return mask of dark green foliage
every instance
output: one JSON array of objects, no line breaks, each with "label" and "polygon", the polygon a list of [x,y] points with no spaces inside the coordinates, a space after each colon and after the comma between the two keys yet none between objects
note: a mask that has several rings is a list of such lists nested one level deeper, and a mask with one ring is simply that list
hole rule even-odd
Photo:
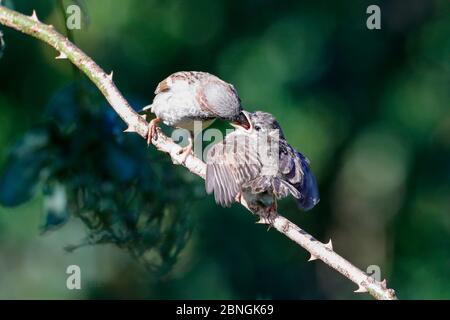
[{"label": "dark green foliage", "polygon": [[[187,210],[190,200],[196,197],[191,193],[183,172],[175,169],[166,156],[148,148],[142,138],[134,134],[123,134],[124,126],[121,120],[107,105],[95,106],[101,99],[87,83],[78,82],[59,91],[51,99],[44,114],[44,119],[39,127],[26,134],[13,148],[0,179],[0,203],[5,206],[16,206],[29,200],[38,189],[38,183],[43,186],[45,216],[41,227],[42,233],[65,224],[71,215],[80,218],[90,230],[87,238],[77,245],[69,246],[68,251],[86,244],[113,243],[128,250],[148,267],[167,272],[186,242],[191,230]],[[152,250],[151,259],[145,258]]]},{"label": "dark green foliage", "polygon": [[0,178],[0,203],[5,206],[15,206],[27,201],[32,197],[36,189],[37,184],[39,180],[39,176],[49,156],[44,149],[48,142],[47,132],[40,130],[36,131],[25,135],[14,147],[7,162],[6,168]]}]

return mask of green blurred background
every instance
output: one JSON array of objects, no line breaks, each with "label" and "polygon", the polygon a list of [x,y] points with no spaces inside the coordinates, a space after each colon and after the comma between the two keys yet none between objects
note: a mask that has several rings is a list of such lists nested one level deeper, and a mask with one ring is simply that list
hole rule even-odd
[{"label": "green blurred background", "polygon": [[[97,0],[80,2],[84,6],[81,30],[73,31],[74,42],[107,71],[113,70],[116,85],[138,108],[150,103],[157,83],[172,72],[183,70],[208,71],[235,85],[247,110],[267,110],[278,118],[290,143],[310,159],[319,184],[321,202],[309,213],[300,212],[290,198],[279,204],[280,211],[324,243],[331,237],[336,251],[364,270],[370,265],[380,266],[381,275],[402,299],[449,299],[450,295],[450,10],[449,1],[288,1],[253,0],[131,1]],[[116,203],[124,191],[137,183],[137,194],[145,180],[149,180],[151,197],[132,202],[137,207],[159,203],[154,215],[165,210],[169,197],[185,193],[190,205],[177,207],[175,219],[189,219],[178,225],[188,235],[180,241],[179,250],[164,273],[146,270],[133,250],[138,243],[151,251],[153,242],[127,241],[125,247],[112,240],[66,252],[64,246],[78,244],[91,230],[73,207],[70,216],[55,224],[63,227],[42,233],[48,220],[46,186],[50,175],[42,168],[29,176],[22,175],[40,159],[32,150],[22,167],[15,167],[24,137],[37,137],[39,130],[53,131],[56,109],[78,111],[77,103],[62,101],[73,93],[68,88],[75,83],[79,97],[89,91],[67,61],[55,60],[56,51],[37,40],[1,26],[6,44],[0,63],[0,171],[3,176],[3,204],[0,208],[0,298],[53,298],[248,299],[369,299],[368,295],[351,293],[357,286],[320,262],[307,262],[308,254],[281,234],[254,223],[256,219],[236,204],[228,210],[216,206],[211,196],[204,195],[202,181],[171,165],[167,155],[159,155],[141,139],[132,139],[134,144],[107,175],[99,174],[94,161],[111,161],[111,153],[101,151],[109,139],[96,126],[96,122],[69,117],[61,139],[52,138],[38,154],[44,157],[56,149],[70,155],[74,141],[81,141],[83,151],[61,163],[54,180],[69,186],[79,174],[109,183],[108,201]],[[6,1],[20,12],[30,14],[35,8],[40,19],[66,33],[60,1]],[[65,269],[72,264],[80,265],[82,274],[82,290],[67,290]],[[369,4],[379,4],[382,16],[382,30],[368,30],[366,9]],[[93,119],[110,116],[107,105],[99,97],[84,104],[85,114],[94,113]],[[129,167],[133,163],[132,177],[140,168],[164,172],[158,178],[140,171],[144,178],[138,182],[128,177],[109,178]],[[170,229],[172,239],[177,238],[180,229]],[[133,162],[136,154],[149,161]],[[170,183],[163,175],[175,172]],[[160,245],[158,255],[164,256],[165,245]],[[113,136],[119,146],[122,133]],[[169,232],[162,228],[158,234],[163,237]],[[98,215],[94,203],[89,209]],[[163,187],[152,190],[154,182]],[[104,216],[111,211],[99,208]],[[146,157],[159,157],[153,162]]]}]

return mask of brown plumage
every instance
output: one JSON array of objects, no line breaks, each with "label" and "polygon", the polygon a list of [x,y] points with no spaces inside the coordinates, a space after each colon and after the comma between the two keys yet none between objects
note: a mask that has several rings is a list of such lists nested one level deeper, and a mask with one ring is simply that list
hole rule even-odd
[{"label": "brown plumage", "polygon": [[211,74],[205,72],[185,71],[173,73],[159,83],[155,91],[155,96],[152,104],[142,109],[141,113],[148,115],[152,113],[157,117],[150,122],[148,138],[148,144],[156,134],[156,125],[161,121],[167,125],[176,128],[181,128],[189,130],[191,134],[188,147],[183,150],[187,154],[192,150],[192,136],[194,129],[194,121],[201,121],[203,129],[213,122],[216,118],[220,118],[238,123],[245,126],[246,119],[241,112],[242,108],[238,94],[234,87],[230,84]]},{"label": "brown plumage", "polygon": [[308,160],[285,140],[283,133],[278,123],[272,115],[264,112],[247,113],[251,126],[249,130],[239,127],[232,133],[226,136],[224,141],[213,146],[207,154],[207,167],[205,184],[207,193],[213,193],[217,203],[223,206],[230,206],[238,196],[243,196],[252,211],[266,217],[270,217],[276,210],[276,200],[291,195],[296,198],[299,206],[305,210],[311,209],[319,200],[319,196],[316,181],[310,169]]}]

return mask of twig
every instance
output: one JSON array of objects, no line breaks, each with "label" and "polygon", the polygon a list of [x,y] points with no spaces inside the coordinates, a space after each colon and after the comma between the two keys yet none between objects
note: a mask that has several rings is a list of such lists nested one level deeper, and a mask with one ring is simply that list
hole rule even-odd
[{"label": "twig", "polygon": [[[112,72],[108,75],[87,55],[55,30],[53,26],[44,24],[39,21],[35,12],[30,17],[0,6],[0,23],[37,38],[49,44],[59,52],[57,59],[68,59],[88,76],[91,81],[96,85],[114,109],[128,126],[126,132],[135,132],[145,138],[148,130],[148,123],[132,109],[112,81]],[[310,261],[319,259],[358,285],[356,292],[367,292],[377,299],[396,300],[395,291],[386,287],[386,280],[381,282],[376,280],[350,263],[335,252],[330,241],[326,244],[320,242],[283,216],[279,215],[272,221],[274,228],[307,250],[311,255]],[[176,153],[181,148],[159,130],[157,140],[152,142],[157,149],[170,155],[174,163],[181,163],[182,156]],[[205,179],[206,165],[199,159],[194,156],[188,156],[184,164],[189,171]],[[269,222],[261,219],[258,223],[266,224]],[[244,199],[240,203],[248,209]]]},{"label": "twig", "polygon": [[[68,16],[66,12],[66,8],[64,5],[64,0],[59,0],[59,6],[61,14],[63,19],[63,23],[65,27],[65,32],[67,36],[68,40],[75,44],[75,42],[73,30],[67,27],[66,21]],[[73,64],[72,63],[73,71],[74,75],[82,77],[82,74],[79,68]]]}]

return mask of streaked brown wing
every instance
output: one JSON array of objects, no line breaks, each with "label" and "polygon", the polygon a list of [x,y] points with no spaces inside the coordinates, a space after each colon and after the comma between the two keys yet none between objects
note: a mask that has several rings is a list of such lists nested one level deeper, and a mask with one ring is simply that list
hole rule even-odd
[{"label": "streaked brown wing", "polygon": [[290,146],[287,142],[283,141],[281,145],[280,160],[280,170],[279,172],[283,179],[293,185],[300,184],[303,180],[304,173],[303,171],[302,158],[298,154],[298,152]]},{"label": "streaked brown wing", "polygon": [[[238,115],[241,110],[240,100],[236,90],[232,85],[212,75],[204,76],[199,79],[201,83],[196,94],[196,97],[202,110],[216,117],[227,119],[231,119]],[[215,94],[208,94],[208,90],[214,92]],[[210,97],[214,95],[214,98]]]},{"label": "streaked brown wing", "polygon": [[207,164],[205,185],[208,194],[213,193],[217,204],[224,206],[229,206],[233,203],[243,184],[256,178],[261,171],[262,166],[257,149],[256,141],[248,135],[244,133],[235,132],[228,135],[224,141],[213,146],[209,151],[207,155]]},{"label": "streaked brown wing", "polygon": [[[252,193],[256,194],[267,191],[274,194],[279,199],[284,198],[291,195],[298,199],[301,197],[301,192],[297,189],[298,185],[293,182],[301,181],[302,177],[301,165],[297,161],[294,151],[290,145],[283,139],[272,138],[269,144],[278,143],[278,149],[273,150],[278,150],[278,159],[272,159],[266,164],[271,166],[276,165],[276,172],[263,170],[262,174],[256,178],[244,184],[243,188],[248,188]],[[277,160],[277,162],[272,163],[273,160]]]},{"label": "streaked brown wing", "polygon": [[295,149],[283,140],[280,145],[280,168],[279,173],[280,177],[283,182],[285,188],[280,189],[284,189],[280,194],[281,197],[286,197],[289,193],[293,195],[297,199],[301,198],[300,186],[304,178],[303,166],[302,161]]},{"label": "streaked brown wing", "polygon": [[163,80],[158,84],[158,85],[154,93],[156,94],[154,95],[161,93],[159,92],[164,92],[169,90],[170,88],[168,80],[168,78],[167,78]]},{"label": "streaked brown wing", "polygon": [[280,150],[279,173],[283,175],[288,175],[292,171],[295,164],[290,152],[282,144]]}]

